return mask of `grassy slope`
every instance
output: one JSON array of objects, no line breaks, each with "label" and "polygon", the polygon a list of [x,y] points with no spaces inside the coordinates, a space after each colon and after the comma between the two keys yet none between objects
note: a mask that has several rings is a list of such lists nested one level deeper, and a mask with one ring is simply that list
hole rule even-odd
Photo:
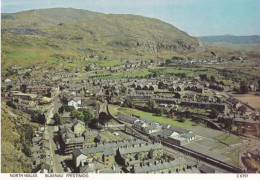
[{"label": "grassy slope", "polygon": [[[29,117],[25,114],[21,112],[17,111],[13,111],[8,107],[2,103],[1,116],[1,169],[2,173],[16,173],[31,172],[31,160],[22,152],[22,148],[23,136],[25,139],[27,138],[24,131],[23,132],[22,127],[25,123],[26,124],[33,127],[35,129],[38,125],[28,122]],[[13,112],[13,114],[18,117],[16,118],[8,112]],[[19,114],[16,113],[19,112]]]},{"label": "grassy slope", "polygon": [[[5,69],[6,66],[15,64],[28,66],[39,63],[43,66],[46,62],[51,63],[55,66],[56,64],[61,63],[67,65],[64,61],[68,59],[82,62],[84,58],[93,55],[97,55],[111,59],[118,59],[122,57],[149,58],[154,58],[159,55],[166,56],[171,56],[183,53],[193,52],[198,48],[200,43],[198,39],[190,36],[171,25],[156,19],[132,15],[116,15],[110,14],[108,15],[81,10],[69,9],[47,9],[45,10],[38,10],[28,11],[12,14],[4,14],[2,18],[2,65]],[[82,64],[78,62],[78,67]]]}]

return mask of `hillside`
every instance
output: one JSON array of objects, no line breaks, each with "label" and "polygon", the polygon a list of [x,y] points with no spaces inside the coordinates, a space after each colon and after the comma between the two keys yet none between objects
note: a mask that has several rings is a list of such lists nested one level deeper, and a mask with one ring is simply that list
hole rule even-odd
[{"label": "hillside", "polygon": [[17,13],[2,14],[2,63],[3,69],[12,64],[27,66],[34,64],[53,64],[62,63],[66,64],[65,60],[68,59],[82,60],[94,56],[98,56],[102,59],[116,59],[133,57],[138,59],[147,58],[152,58],[177,55],[181,55],[200,51],[202,44],[197,38],[190,36],[186,33],[169,24],[156,19],[133,15],[122,15],[97,13],[85,10],[80,10],[68,8],[57,8],[55,9],[46,9],[26,11]]},{"label": "hillside", "polygon": [[202,36],[198,37],[202,42],[206,43],[223,42],[235,44],[259,44],[260,42],[260,35],[246,36],[241,36],[227,35],[223,35],[221,36]]},{"label": "hillside", "polygon": [[29,144],[31,140],[31,133],[36,129],[38,125],[33,123],[29,122],[30,117],[26,114],[18,110],[14,110],[10,107],[6,106],[4,102],[2,102],[1,107],[1,173],[16,173],[31,172],[31,160],[24,154],[23,149],[23,143]]}]

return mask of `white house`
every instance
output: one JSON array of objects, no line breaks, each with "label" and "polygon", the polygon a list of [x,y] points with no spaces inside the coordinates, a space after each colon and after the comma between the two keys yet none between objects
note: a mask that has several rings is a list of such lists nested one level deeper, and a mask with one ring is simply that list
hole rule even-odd
[{"label": "white house", "polygon": [[81,99],[75,100],[73,99],[69,101],[68,104],[70,106],[75,106],[73,107],[77,110],[79,105],[81,105]]}]

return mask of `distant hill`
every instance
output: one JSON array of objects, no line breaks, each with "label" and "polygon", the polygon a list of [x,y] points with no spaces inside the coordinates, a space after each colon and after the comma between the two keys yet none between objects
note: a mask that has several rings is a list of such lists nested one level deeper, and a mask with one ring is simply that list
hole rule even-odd
[{"label": "distant hill", "polygon": [[224,42],[213,42],[211,43],[207,43],[208,46],[213,47],[223,47],[236,50],[240,50],[251,51],[260,52],[260,43],[256,44],[236,44]]},{"label": "distant hill", "polygon": [[202,42],[207,43],[220,42],[224,42],[236,44],[256,44],[260,43],[260,35],[246,36],[241,36],[227,35],[224,35],[220,36],[202,36],[198,37]]},{"label": "distant hill", "polygon": [[54,63],[58,61],[60,62],[67,58],[74,59],[81,59],[98,56],[104,59],[116,59],[133,57],[138,59],[145,58],[154,58],[158,56],[194,53],[200,50],[203,45],[198,38],[190,36],[186,33],[169,24],[157,19],[134,15],[110,14],[105,14],[88,11],[69,8],[56,8],[52,9],[47,9],[33,10],[15,13],[2,13],[2,66],[10,65],[11,63],[19,65],[30,65],[36,63],[48,61]]}]

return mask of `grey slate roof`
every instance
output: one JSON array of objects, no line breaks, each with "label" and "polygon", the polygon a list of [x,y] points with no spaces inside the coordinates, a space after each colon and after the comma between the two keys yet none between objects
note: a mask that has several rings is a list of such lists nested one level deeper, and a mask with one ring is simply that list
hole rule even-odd
[{"label": "grey slate roof", "polygon": [[183,134],[182,137],[187,138],[191,138],[195,137],[195,134],[191,133],[185,133],[187,134]]},{"label": "grey slate roof", "polygon": [[119,151],[121,155],[126,154],[136,153],[141,152],[153,150],[160,149],[163,147],[161,144],[157,143],[155,144],[149,144],[145,146],[138,147],[134,147],[124,148],[119,149]]},{"label": "grey slate roof", "polygon": [[137,119],[136,117],[126,115],[120,114],[118,117],[119,119],[133,124]]},{"label": "grey slate roof", "polygon": [[137,167],[134,169],[135,173],[145,173],[153,171],[157,171],[160,170],[173,168],[183,164],[186,164],[185,160],[184,160],[180,158],[169,162],[165,162],[154,165],[156,164],[153,164],[148,166],[148,165]]},{"label": "grey slate roof", "polygon": [[[141,140],[134,140],[132,141],[126,141],[114,142],[102,144],[99,144],[95,147],[80,149],[76,149],[73,151],[73,155],[76,157],[80,155],[80,154],[84,154],[87,155],[93,153],[102,152],[106,152],[104,151],[108,149],[115,150],[119,148],[119,147],[123,147],[127,145],[130,146],[144,144],[145,142]],[[111,154],[111,151],[110,152]]]},{"label": "grey slate roof", "polygon": [[117,167],[112,168],[114,167],[110,168],[107,168],[103,169],[103,173],[121,173],[122,171],[119,167],[115,166]]},{"label": "grey slate roof", "polygon": [[177,127],[174,126],[170,126],[169,129],[179,133],[181,134],[188,133],[191,131]]},{"label": "grey slate roof", "polygon": [[152,119],[148,117],[143,117],[139,118],[139,119],[144,121],[148,123],[152,123],[156,122]]},{"label": "grey slate roof", "polygon": [[114,155],[116,153],[111,149],[107,149],[104,151],[104,155]]}]

